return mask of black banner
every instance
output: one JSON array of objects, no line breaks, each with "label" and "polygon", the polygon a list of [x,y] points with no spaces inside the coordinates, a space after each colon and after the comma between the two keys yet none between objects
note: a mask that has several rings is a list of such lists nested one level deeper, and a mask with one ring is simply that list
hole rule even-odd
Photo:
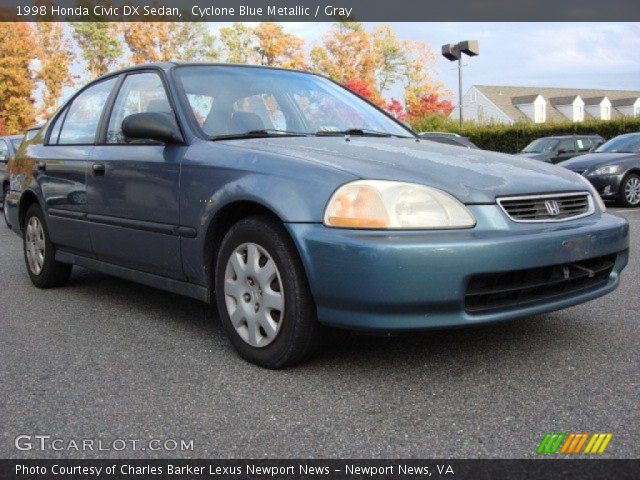
[{"label": "black banner", "polygon": [[199,460],[0,460],[0,479],[70,479],[87,480],[91,479],[134,480],[161,479],[191,480],[202,478],[257,480],[276,479],[284,480],[315,479],[369,479],[376,480],[389,479],[412,480],[429,478],[434,479],[513,480],[534,478],[547,480],[575,478],[584,479],[596,479],[637,480],[640,476],[640,460],[577,460],[555,459],[523,460],[293,460],[274,460]]},{"label": "black banner", "polygon": [[640,17],[637,0],[608,0],[605,7],[601,0],[542,0],[523,2],[508,0],[316,0],[0,0],[0,21],[184,21],[207,22],[277,21],[284,22],[332,22],[338,20],[360,21],[409,22],[458,21],[521,21],[525,22],[546,21],[558,22],[565,21],[637,21]]}]

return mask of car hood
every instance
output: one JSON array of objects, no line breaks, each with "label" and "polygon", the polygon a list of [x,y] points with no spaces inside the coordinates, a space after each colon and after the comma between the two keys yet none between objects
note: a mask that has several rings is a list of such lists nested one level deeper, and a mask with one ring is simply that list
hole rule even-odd
[{"label": "car hood", "polygon": [[427,142],[417,142],[411,139],[362,137],[289,137],[285,138],[267,138],[223,141],[227,146],[293,158],[341,170],[363,179],[383,179],[419,183],[444,190],[465,203],[493,203],[496,197],[511,195],[583,190],[585,186],[576,174],[568,170],[535,160],[498,153]]},{"label": "car hood", "polygon": [[532,159],[544,161],[549,161],[550,157],[550,154],[540,153],[518,153],[517,156],[530,158]]},{"label": "car hood", "polygon": [[632,153],[590,153],[561,162],[557,165],[573,170],[585,170],[632,158],[633,157],[639,157],[640,155]]}]

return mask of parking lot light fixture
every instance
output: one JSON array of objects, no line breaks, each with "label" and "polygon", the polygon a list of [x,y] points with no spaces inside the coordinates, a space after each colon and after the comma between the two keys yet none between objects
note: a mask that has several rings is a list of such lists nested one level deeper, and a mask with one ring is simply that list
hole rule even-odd
[{"label": "parking lot light fixture", "polygon": [[462,58],[463,54],[470,56],[475,56],[479,54],[479,46],[477,40],[467,40],[454,44],[446,44],[442,46],[442,55],[450,61],[458,61],[458,82],[459,104],[458,106],[459,110],[459,123],[461,127],[463,123],[463,105],[462,98],[463,94],[462,89]]}]

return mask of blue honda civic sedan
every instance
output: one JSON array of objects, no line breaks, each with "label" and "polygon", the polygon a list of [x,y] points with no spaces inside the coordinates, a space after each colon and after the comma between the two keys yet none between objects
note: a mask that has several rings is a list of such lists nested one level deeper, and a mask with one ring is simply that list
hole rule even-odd
[{"label": "blue honda civic sedan", "polygon": [[480,324],[560,309],[599,297],[615,289],[628,258],[628,223],[608,213],[591,184],[575,172],[537,161],[421,140],[409,129],[373,105],[326,78],[305,72],[249,66],[165,63],[133,67],[98,78],[75,94],[9,164],[10,188],[6,197],[7,221],[23,239],[26,269],[35,287],[59,287],[68,280],[73,264],[214,303],[234,347],[246,360],[272,369],[303,361],[319,349],[333,328],[385,332]]}]

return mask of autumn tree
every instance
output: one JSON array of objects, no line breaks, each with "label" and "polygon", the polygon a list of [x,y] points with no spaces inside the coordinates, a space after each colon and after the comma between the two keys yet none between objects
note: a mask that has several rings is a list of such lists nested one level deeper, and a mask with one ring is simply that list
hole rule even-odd
[{"label": "autumn tree", "polygon": [[405,40],[403,46],[406,56],[403,75],[405,103],[408,116],[412,118],[418,118],[424,105],[423,99],[432,95],[430,102],[434,99],[449,95],[448,91],[444,90],[442,83],[435,80],[432,74],[435,70],[434,66],[437,56],[425,42]]},{"label": "autumn tree", "polygon": [[91,78],[94,78],[106,74],[116,63],[122,53],[122,45],[118,37],[118,27],[116,23],[110,22],[72,22],[73,36],[81,51],[81,55],[86,63],[86,68]]},{"label": "autumn tree", "polygon": [[47,22],[39,22],[35,24],[37,33],[39,67],[37,73],[37,78],[42,84],[42,105],[41,112],[46,119],[54,112],[62,95],[63,87],[73,85],[74,77],[71,71],[71,65],[75,58],[70,41],[65,34],[63,23]]},{"label": "autumn tree", "polygon": [[284,32],[282,25],[272,22],[261,22],[253,31],[256,41],[256,45],[254,48],[260,60],[260,64],[264,65],[281,67],[286,68],[305,69],[307,67],[305,57],[304,48],[304,41],[300,38],[294,35]]},{"label": "autumn tree", "polygon": [[214,60],[219,56],[215,44],[215,36],[210,33],[206,24],[190,22],[125,22],[121,26],[124,39],[131,54],[130,59],[132,63],[139,63],[178,60],[192,61],[203,60]]},{"label": "autumn tree", "polygon": [[32,26],[28,23],[0,22],[0,123],[5,133],[14,134],[22,132],[27,128],[33,125],[35,118],[34,100],[31,93],[35,90],[35,79],[30,67],[31,62],[35,59],[37,44]]},{"label": "autumn tree", "polygon": [[220,28],[219,32],[219,36],[226,62],[241,64],[251,63],[256,60],[255,55],[255,51],[253,45],[253,29],[242,23],[234,23],[233,25]]},{"label": "autumn tree", "polygon": [[383,93],[390,87],[400,81],[405,72],[406,58],[402,43],[390,25],[384,25],[375,28],[371,35],[373,47],[375,53],[376,69],[375,76],[377,83],[377,88],[379,92]]},{"label": "autumn tree", "polygon": [[320,72],[337,81],[342,82],[353,80],[361,80],[367,82],[370,86],[375,86],[375,72],[377,61],[375,52],[373,51],[371,37],[366,31],[362,23],[356,22],[339,22],[328,32],[323,37],[323,45],[315,45],[310,52],[312,66],[314,70]]}]

